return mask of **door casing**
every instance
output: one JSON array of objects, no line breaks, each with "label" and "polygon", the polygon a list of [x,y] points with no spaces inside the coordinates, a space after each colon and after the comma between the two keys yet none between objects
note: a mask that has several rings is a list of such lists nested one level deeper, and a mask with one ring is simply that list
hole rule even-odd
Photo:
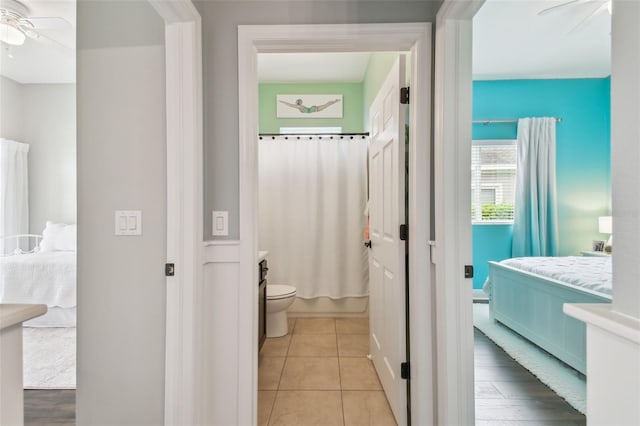
[{"label": "door casing", "polygon": [[191,0],[147,0],[165,22],[165,44],[167,185],[167,253],[166,262],[175,264],[175,275],[166,277],[165,393],[164,416],[164,425],[199,424],[202,405],[200,375],[203,356],[199,349],[201,330],[201,311],[199,294],[202,282],[203,201],[202,197],[203,171],[202,43],[201,18]]},{"label": "door casing", "polygon": [[409,281],[410,301],[411,381],[411,397],[415,402],[411,408],[413,424],[435,424],[434,353],[435,330],[432,326],[434,319],[431,258],[428,247],[431,218],[430,201],[431,174],[432,58],[432,27],[430,23],[399,23],[395,24],[294,25],[272,25],[238,26],[239,129],[240,225],[239,269],[238,342],[239,364],[247,367],[238,370],[238,406],[244,408],[238,411],[238,424],[257,424],[257,381],[258,373],[257,328],[257,283],[258,223],[258,170],[257,166],[258,102],[257,53],[316,52],[411,51],[411,90],[409,147]]}]

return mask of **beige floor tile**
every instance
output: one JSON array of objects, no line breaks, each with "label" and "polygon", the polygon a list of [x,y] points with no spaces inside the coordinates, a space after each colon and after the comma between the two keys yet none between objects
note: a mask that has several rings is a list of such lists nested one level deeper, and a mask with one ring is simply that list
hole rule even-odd
[{"label": "beige floor tile", "polygon": [[289,317],[287,318],[288,322],[288,330],[289,334],[293,333],[296,321],[296,318],[291,318]]},{"label": "beige floor tile", "polygon": [[280,383],[279,390],[340,390],[340,377],[338,359],[337,357],[288,357],[285,364]]},{"label": "beige floor tile", "polygon": [[344,424],[340,391],[278,391],[270,419],[269,426],[340,426]]},{"label": "beige floor tile", "polygon": [[327,356],[334,357],[338,356],[337,349],[336,334],[295,334],[292,338],[288,353],[288,356],[311,356],[322,357]]},{"label": "beige floor tile", "polygon": [[282,357],[287,356],[289,345],[291,339],[291,335],[289,334],[284,336],[275,338],[267,338],[264,343],[260,352],[261,355],[269,357],[274,356],[280,356]]},{"label": "beige floor tile", "polygon": [[341,357],[365,357],[369,352],[369,335],[365,334],[337,334],[338,354]]},{"label": "beige floor tile", "polygon": [[297,318],[295,323],[294,334],[336,334],[335,319],[331,318]]},{"label": "beige floor tile", "polygon": [[343,391],[342,394],[345,426],[397,426],[395,419],[383,391]]},{"label": "beige floor tile", "polygon": [[336,318],[336,330],[338,334],[369,334],[369,318],[365,317],[366,318]]},{"label": "beige floor tile", "polygon": [[345,358],[339,358],[341,385],[343,390],[381,390],[382,388],[372,362],[366,358]]},{"label": "beige floor tile", "polygon": [[271,357],[259,356],[259,365],[258,390],[277,390],[280,380],[286,357]]},{"label": "beige floor tile", "polygon": [[267,426],[271,414],[277,391],[258,391],[258,426]]}]

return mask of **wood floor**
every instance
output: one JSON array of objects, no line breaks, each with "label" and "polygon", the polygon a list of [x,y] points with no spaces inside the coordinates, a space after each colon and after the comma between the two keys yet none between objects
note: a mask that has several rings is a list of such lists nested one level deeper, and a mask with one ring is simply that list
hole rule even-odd
[{"label": "wood floor", "polygon": [[518,426],[557,425],[569,426],[586,425],[586,418],[515,361],[477,329],[474,330],[475,388],[476,426]]},{"label": "wood floor", "polygon": [[[558,425],[569,426],[586,425],[586,417],[575,410],[518,364],[479,331],[474,330],[475,352],[475,368],[476,426],[527,426]],[[25,403],[25,426],[75,426],[75,390],[26,390],[24,395]]]},{"label": "wood floor", "polygon": [[25,419],[24,426],[75,426],[75,412],[76,400],[75,398],[76,390],[24,390],[24,415]]}]

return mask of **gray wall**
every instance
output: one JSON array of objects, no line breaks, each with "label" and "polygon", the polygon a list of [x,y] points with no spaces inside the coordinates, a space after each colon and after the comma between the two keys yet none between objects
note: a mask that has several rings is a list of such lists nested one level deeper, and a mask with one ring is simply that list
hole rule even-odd
[{"label": "gray wall", "polygon": [[24,118],[23,141],[30,144],[29,155],[29,226],[30,232],[41,234],[47,220],[65,223],[76,223],[76,99],[75,84],[28,84],[23,86]]},{"label": "gray wall", "polygon": [[[78,355],[77,425],[162,425],[164,420],[165,287],[164,268],[166,253],[166,133],[163,23],[148,3],[139,1],[107,2],[80,0],[77,7],[78,25],[77,77],[78,183]],[[143,236],[114,236],[114,210],[142,210]]]},{"label": "gray wall", "polygon": [[383,0],[367,1],[358,0],[342,1],[311,0],[306,1],[194,1],[203,18],[205,129],[204,236],[205,240],[211,239],[211,210],[228,210],[229,216],[229,239],[239,239],[239,231],[238,104],[237,26],[257,24],[326,24],[416,22],[434,22],[437,10],[441,4],[441,0],[406,1],[402,0],[390,1]]},{"label": "gray wall", "polygon": [[47,220],[68,223],[76,223],[76,153],[75,84],[21,84],[5,77],[0,77],[0,136],[29,144],[29,232],[41,234]]},{"label": "gray wall", "polygon": [[23,106],[22,85],[4,76],[0,76],[0,137],[22,142],[24,141],[23,128]]},{"label": "gray wall", "polygon": [[[77,57],[78,255],[78,359],[77,423],[83,425],[157,425],[163,423],[164,374],[165,294],[163,270],[166,249],[164,64],[162,24],[151,8],[143,0],[101,2],[90,0],[78,0]],[[230,212],[230,238],[238,238],[238,131],[237,24],[363,23],[433,21],[441,1],[256,1],[212,1],[196,4],[203,16],[205,107],[205,218],[213,208]],[[143,211],[143,235],[139,237],[117,237],[113,235],[115,209],[138,209]],[[210,223],[205,221],[205,240],[211,233]]]}]

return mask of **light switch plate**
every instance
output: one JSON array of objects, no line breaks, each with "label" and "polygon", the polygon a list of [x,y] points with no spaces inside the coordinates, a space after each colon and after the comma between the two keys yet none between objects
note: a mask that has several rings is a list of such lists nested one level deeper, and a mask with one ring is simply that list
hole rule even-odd
[{"label": "light switch plate", "polygon": [[134,211],[128,210],[126,211],[115,211],[115,235],[122,236],[127,236],[142,235],[142,228],[141,211]]},{"label": "light switch plate", "polygon": [[228,236],[228,211],[213,211],[212,216],[212,236]]}]

